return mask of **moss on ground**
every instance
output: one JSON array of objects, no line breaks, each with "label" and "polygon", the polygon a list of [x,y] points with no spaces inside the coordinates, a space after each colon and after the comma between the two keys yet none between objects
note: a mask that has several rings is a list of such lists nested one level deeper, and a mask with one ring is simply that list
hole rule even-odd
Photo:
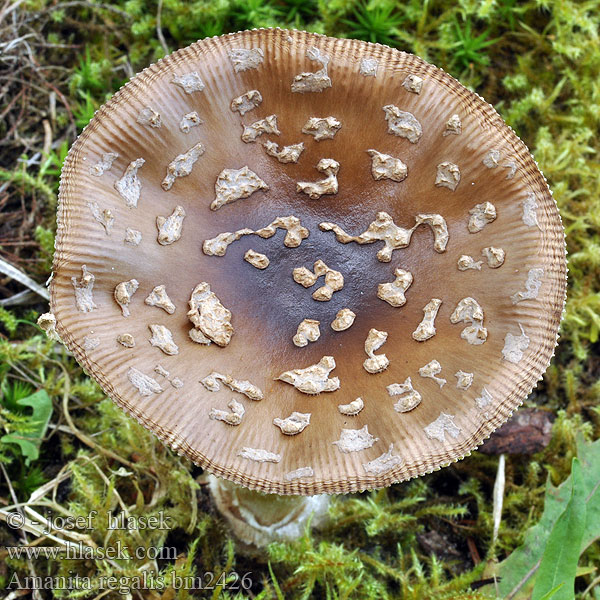
[{"label": "moss on ground", "polygon": [[[527,528],[537,522],[542,512],[546,478],[557,484],[568,476],[578,434],[590,440],[600,438],[600,162],[600,82],[599,1],[440,0],[396,2],[389,0],[265,0],[66,2],[32,0],[0,7],[0,256],[41,283],[48,277],[53,247],[59,169],[68,148],[95,110],[134,73],[171,51],[204,37],[252,27],[282,26],[385,43],[416,54],[445,69],[492,104],[530,148],[552,188],[564,222],[569,259],[569,289],[561,337],[552,365],[526,405],[544,408],[557,414],[549,447],[527,460],[508,458],[503,518],[497,541],[492,545],[492,494],[498,458],[477,453],[437,473],[380,491],[335,498],[329,525],[293,543],[272,545],[264,556],[251,558],[239,553],[209,501],[200,470],[170,452],[102,395],[63,348],[44,338],[33,324],[46,305],[26,294],[0,307],[1,433],[18,432],[25,418],[7,406],[7,398],[22,398],[35,389],[45,389],[53,401],[53,414],[37,460],[27,462],[13,445],[0,442],[0,501],[4,506],[39,496],[27,509],[72,518],[99,511],[92,529],[79,528],[74,539],[94,547],[120,546],[139,550],[139,556],[73,561],[11,558],[0,549],[0,584],[6,585],[15,577],[92,575],[96,590],[54,593],[66,597],[100,597],[99,576],[125,577],[154,569],[170,580],[209,572],[232,589],[235,571],[250,590],[215,589],[131,592],[134,597],[171,598],[199,597],[468,599],[494,597],[489,587],[473,589],[470,585],[483,577],[486,563],[503,559],[519,545]],[[107,531],[104,513],[121,509],[133,517],[164,515],[170,530]],[[598,541],[582,555],[576,587],[578,598],[600,598]],[[8,547],[22,544],[61,545],[42,534],[1,528],[0,541]],[[0,276],[0,298],[10,298],[24,289],[16,282]],[[432,531],[439,536],[438,550],[430,552]],[[152,548],[164,548],[160,556],[148,556]]]}]

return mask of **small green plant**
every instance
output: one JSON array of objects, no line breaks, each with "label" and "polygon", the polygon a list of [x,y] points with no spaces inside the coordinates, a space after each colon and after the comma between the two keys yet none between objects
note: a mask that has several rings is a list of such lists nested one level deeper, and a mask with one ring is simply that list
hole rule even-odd
[{"label": "small green plant", "polygon": [[43,268],[48,272],[51,272],[54,249],[55,236],[53,231],[45,228],[40,225],[35,228],[34,237],[40,248],[40,258],[43,262],[42,263]]},{"label": "small green plant", "polygon": [[8,310],[1,306],[0,307],[0,323],[6,330],[11,336],[16,332],[18,325],[19,321],[15,315],[14,315]]},{"label": "small green plant", "polygon": [[234,0],[232,8],[232,18],[234,29],[269,27],[275,26],[283,17],[283,11],[277,6],[264,0]]},{"label": "small green plant", "polygon": [[218,36],[224,33],[225,29],[225,23],[223,18],[212,18],[207,20],[203,20],[198,26],[197,33],[199,39],[205,39],[203,38]]},{"label": "small green plant", "polygon": [[69,143],[67,139],[60,144],[57,150],[51,149],[50,151],[43,161],[40,166],[38,177],[42,179],[50,178],[50,180],[54,185],[54,190],[57,195],[59,185],[61,168],[69,150]]},{"label": "small green plant", "polygon": [[[2,396],[1,407],[2,413],[6,419],[4,428],[7,432],[0,440],[0,444],[13,444],[17,446],[25,460],[25,465],[29,466],[31,462],[38,459],[41,442],[46,432],[52,412],[52,402],[45,390],[40,390],[34,393],[29,385],[16,381],[11,386],[6,378],[1,385]],[[31,413],[26,410],[31,408]]]},{"label": "small green plant", "polygon": [[83,129],[90,122],[100,104],[94,99],[91,93],[92,92],[79,90],[78,93],[79,100],[73,108],[73,114],[75,118],[75,122],[79,131]]},{"label": "small green plant", "polygon": [[352,12],[354,19],[343,19],[342,22],[350,28],[346,33],[347,37],[357,38],[363,40],[393,46],[397,46],[398,28],[402,23],[404,19],[402,15],[398,13],[396,3],[385,0],[378,2],[362,2],[353,8]]},{"label": "small green plant", "polygon": [[100,60],[94,60],[92,59],[89,47],[86,47],[83,56],[80,57],[78,66],[74,70],[70,84],[72,94],[77,90],[100,94],[106,91],[107,84],[112,80],[111,64],[106,59]]},{"label": "small green plant", "polygon": [[307,23],[314,19],[318,12],[318,8],[316,0],[285,0],[282,2],[285,22],[293,25],[299,28],[303,23]]},{"label": "small green plant", "polygon": [[476,36],[472,30],[471,21],[467,17],[462,28],[457,19],[455,17],[453,25],[453,32],[456,40],[451,46],[451,53],[452,57],[451,61],[455,68],[462,70],[471,68],[475,65],[480,66],[486,66],[490,64],[489,56],[482,51],[496,43],[498,39],[488,40],[490,30],[488,28],[480,34]]},{"label": "small green plant", "polygon": [[508,596],[520,598],[530,597],[534,600],[551,597],[555,600],[572,600],[574,593],[574,585],[580,554],[600,537],[600,440],[593,443],[586,443],[580,435],[577,444],[579,459],[573,458],[571,475],[559,487],[554,487],[548,478],[546,490],[544,512],[539,522],[526,533],[524,544],[498,565],[497,574],[500,578],[498,589],[502,597]]},{"label": "small green plant", "polygon": [[0,427],[5,433],[0,439],[0,462],[7,463],[15,491],[22,498],[26,498],[46,481],[39,464],[34,464],[40,457],[40,447],[52,413],[52,403],[47,393],[43,389],[35,393],[29,384],[16,380],[11,383],[4,379],[0,388]]},{"label": "small green plant", "polygon": [[502,0],[496,3],[495,8],[495,15],[499,18],[500,22],[504,22],[510,31],[514,31],[517,27],[517,17],[521,17],[527,10],[527,7],[519,4],[518,0]]}]

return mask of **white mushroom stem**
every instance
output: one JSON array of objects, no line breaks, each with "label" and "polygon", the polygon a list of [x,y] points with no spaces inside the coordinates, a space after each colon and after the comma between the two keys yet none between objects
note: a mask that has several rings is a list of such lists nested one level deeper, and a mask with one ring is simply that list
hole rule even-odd
[{"label": "white mushroom stem", "polygon": [[[330,497],[325,494],[313,496],[283,496],[275,494],[266,494],[248,489],[209,474],[207,478],[211,496],[217,508],[237,538],[250,547],[262,548],[275,541],[289,541],[297,539],[303,534],[308,523],[314,528],[325,524]],[[313,468],[304,466],[289,473],[289,480],[302,482],[314,477]]]}]

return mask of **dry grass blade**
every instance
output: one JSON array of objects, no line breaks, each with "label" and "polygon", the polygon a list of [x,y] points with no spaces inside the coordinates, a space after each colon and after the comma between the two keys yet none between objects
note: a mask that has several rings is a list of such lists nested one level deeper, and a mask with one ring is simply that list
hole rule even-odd
[{"label": "dry grass blade", "polygon": [[39,284],[34,281],[28,276],[0,257],[0,272],[19,282],[33,291],[46,300],[49,300],[49,294],[47,290]]}]

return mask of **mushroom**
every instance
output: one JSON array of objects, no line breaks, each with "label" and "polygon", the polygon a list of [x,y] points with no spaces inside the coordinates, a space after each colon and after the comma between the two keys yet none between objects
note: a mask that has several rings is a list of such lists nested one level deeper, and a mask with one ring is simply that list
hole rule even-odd
[{"label": "mushroom", "polygon": [[[220,478],[266,493],[307,496],[378,488],[427,473],[469,454],[514,412],[538,381],[552,359],[567,286],[564,235],[555,201],[527,148],[489,104],[437,68],[412,55],[365,42],[276,29],[248,31],[194,43],[144,70],[102,107],[68,153],[61,180],[51,305],[59,337],[111,398],[169,446]],[[202,380],[215,371],[226,381],[247,383],[265,394],[258,402],[225,386],[204,387]],[[234,513],[250,495],[223,482],[214,497]],[[306,319],[322,322],[319,339],[300,348],[292,342],[299,324]],[[332,135],[322,139],[302,132],[308,121],[332,117]],[[513,177],[483,162],[493,149],[515,165]],[[113,219],[109,236],[87,205],[90,198]],[[288,245],[276,225],[287,218],[302,230]],[[372,331],[385,333],[385,369],[378,339],[365,357],[365,342]],[[491,267],[460,269],[456,259],[483,256]],[[160,115],[161,127],[140,123],[137,118],[148,107]],[[183,130],[180,119],[198,109],[204,124]],[[222,234],[230,249],[211,252],[205,243]],[[253,252],[269,258],[268,269],[249,267]],[[140,290],[124,289],[115,303],[115,287],[136,281]],[[160,361],[178,387],[153,370]],[[99,343],[92,348],[84,340],[91,330]],[[371,369],[362,368],[366,358],[383,361]],[[344,321],[339,311],[348,306],[353,314]],[[434,366],[429,377],[418,374],[427,365]],[[159,297],[161,289],[168,290],[170,304]],[[312,281],[318,292],[302,287]],[[360,410],[351,403],[365,398]]]}]

